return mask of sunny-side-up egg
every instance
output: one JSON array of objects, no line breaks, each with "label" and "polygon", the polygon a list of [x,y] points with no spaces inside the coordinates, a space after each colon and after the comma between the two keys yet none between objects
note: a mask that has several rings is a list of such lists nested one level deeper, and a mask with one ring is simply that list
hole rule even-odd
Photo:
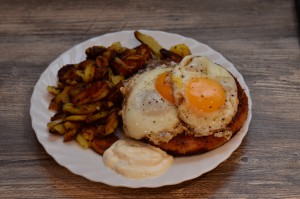
[{"label": "sunny-side-up egg", "polygon": [[237,88],[234,77],[224,68],[210,61],[208,58],[200,56],[188,56],[183,59],[181,63],[175,67],[172,71],[173,92],[176,106],[178,107],[178,115],[181,120],[186,123],[189,129],[187,132],[196,136],[206,136],[211,135],[217,132],[220,133],[231,133],[226,131],[226,127],[231,121],[236,114],[238,105]]},{"label": "sunny-side-up egg", "polygon": [[125,100],[123,104],[122,112],[122,116],[124,129],[124,133],[131,138],[138,139],[147,138],[156,144],[160,142],[167,142],[178,134],[183,132],[184,128],[181,123],[181,122],[177,116],[177,110],[174,104],[174,99],[172,93],[172,86],[168,80],[170,72],[173,69],[167,67],[161,66],[134,76],[126,82],[122,90],[125,96]]}]

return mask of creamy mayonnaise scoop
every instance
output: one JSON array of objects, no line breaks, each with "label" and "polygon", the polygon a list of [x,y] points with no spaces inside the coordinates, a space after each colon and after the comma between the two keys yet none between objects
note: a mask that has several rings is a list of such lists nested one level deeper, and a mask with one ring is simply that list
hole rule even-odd
[{"label": "creamy mayonnaise scoop", "polygon": [[127,139],[125,140],[120,140],[116,142],[108,149],[104,152],[103,157],[104,164],[108,167],[120,174],[126,177],[136,179],[151,178],[159,176],[166,172],[173,162],[173,157],[168,154],[162,150],[156,147],[143,143],[132,140]]}]

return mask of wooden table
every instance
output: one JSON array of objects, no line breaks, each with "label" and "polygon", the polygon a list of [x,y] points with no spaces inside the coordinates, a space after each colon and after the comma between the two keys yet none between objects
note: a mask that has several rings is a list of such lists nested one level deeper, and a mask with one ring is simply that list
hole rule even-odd
[{"label": "wooden table", "polygon": [[[0,124],[1,128],[0,151],[0,198],[163,198],[300,198],[300,55],[296,16],[294,8],[294,1],[272,0],[262,1],[257,0],[193,1],[163,1],[159,0],[145,1],[123,1],[119,0],[101,1],[31,1],[1,0],[0,5],[0,58]],[[35,85],[40,75],[55,58],[76,44],[96,36],[115,31],[137,29],[160,30],[179,34],[203,42],[220,52],[235,65],[242,74],[250,90],[253,103],[253,118],[247,135],[240,147],[229,158],[215,169],[197,178],[177,185],[151,189],[136,189],[112,187],[101,183],[95,183],[74,174],[56,163],[52,157],[48,155],[39,143],[31,126],[31,119],[29,115],[30,99]]]}]

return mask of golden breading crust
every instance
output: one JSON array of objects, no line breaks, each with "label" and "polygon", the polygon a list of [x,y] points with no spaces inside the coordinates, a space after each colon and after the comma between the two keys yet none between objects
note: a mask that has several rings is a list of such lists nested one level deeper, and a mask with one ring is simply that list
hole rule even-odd
[{"label": "golden breading crust", "polygon": [[[179,134],[166,143],[162,142],[157,145],[153,143],[149,143],[160,148],[170,154],[177,156],[197,154],[206,152],[215,149],[219,147],[228,141],[228,139],[224,137],[216,137],[213,135],[200,137],[196,137],[192,135]],[[248,115],[248,100],[247,96],[237,80],[236,81],[238,91],[238,95],[239,103],[238,107],[237,112],[231,123],[227,125],[227,129],[232,132],[231,138],[241,129]]]}]

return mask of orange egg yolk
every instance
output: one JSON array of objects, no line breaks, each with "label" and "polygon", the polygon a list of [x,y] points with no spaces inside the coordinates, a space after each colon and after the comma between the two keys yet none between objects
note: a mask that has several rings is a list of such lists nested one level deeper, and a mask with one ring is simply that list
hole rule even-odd
[{"label": "orange egg yolk", "polygon": [[226,99],[226,93],[223,87],[216,81],[211,79],[200,77],[196,78],[194,78],[189,81],[186,86],[186,96],[187,102],[190,107],[194,109],[198,112],[212,112],[217,110],[225,103]]},{"label": "orange egg yolk", "polygon": [[172,104],[176,103],[175,102],[173,95],[173,91],[171,82],[169,80],[169,72],[164,72],[157,77],[155,81],[155,87],[159,94],[166,100]]}]

